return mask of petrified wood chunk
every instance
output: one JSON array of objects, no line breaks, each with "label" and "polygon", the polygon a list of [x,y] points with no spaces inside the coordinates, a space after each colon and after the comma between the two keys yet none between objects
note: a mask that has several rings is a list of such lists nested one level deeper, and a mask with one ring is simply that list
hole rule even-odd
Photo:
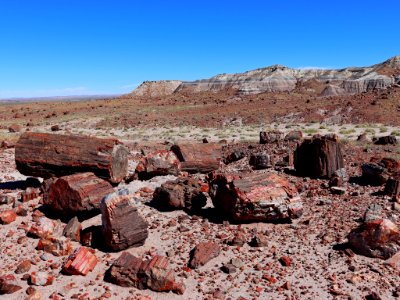
[{"label": "petrified wood chunk", "polygon": [[217,243],[211,242],[202,242],[204,243],[200,243],[193,249],[191,257],[189,264],[189,267],[194,269],[204,265],[209,261],[214,258],[218,256],[220,253],[220,247]]},{"label": "petrified wood chunk", "polygon": [[67,274],[74,275],[81,275],[85,276],[92,270],[93,270],[97,263],[97,257],[85,247],[76,248],[74,252],[70,255],[63,266],[62,271]]},{"label": "petrified wood chunk", "polygon": [[307,176],[315,178],[330,178],[336,170],[343,168],[344,164],[342,152],[340,143],[335,135],[328,135],[324,136],[316,135],[310,139],[305,140],[296,148],[294,155],[294,165],[297,172],[302,176]]},{"label": "petrified wood chunk", "polygon": [[390,177],[386,183],[384,193],[392,197],[394,201],[400,202],[400,175],[398,175],[396,176],[391,178]]},{"label": "petrified wood chunk", "polygon": [[82,228],[82,226],[77,217],[75,217],[71,219],[66,226],[63,231],[63,235],[68,238],[69,238],[73,241],[81,242],[80,241],[80,235]]},{"label": "petrified wood chunk", "polygon": [[153,202],[161,208],[166,209],[184,209],[191,210],[195,211],[200,209],[206,205],[207,199],[205,195],[201,192],[202,187],[198,180],[192,179],[178,179],[174,181],[169,181],[163,184],[154,191],[153,198]]},{"label": "petrified wood chunk", "polygon": [[290,219],[299,217],[302,213],[302,203],[295,187],[289,183],[286,179],[275,174],[214,174],[210,182],[210,195],[213,201],[214,207],[233,219],[237,221],[272,221]]},{"label": "petrified wood chunk", "polygon": [[259,133],[260,139],[260,144],[275,143],[283,140],[284,136],[284,133],[280,131],[271,131],[267,132],[263,131]]},{"label": "petrified wood chunk", "polygon": [[132,246],[142,246],[148,236],[147,223],[139,214],[131,196],[127,195],[120,195],[116,192],[105,197],[102,201],[100,206],[102,215],[102,228],[105,244],[113,250],[117,251],[125,249]]},{"label": "petrified wood chunk", "polygon": [[359,227],[355,229],[349,234],[348,239],[350,247],[356,252],[365,256],[386,259],[392,256],[400,250],[400,232],[398,228],[394,223],[387,219],[376,219],[371,221],[370,221],[363,224]]},{"label": "petrified wood chunk", "polygon": [[204,143],[202,144],[184,144],[174,145],[170,148],[175,154],[181,162],[181,170],[191,173],[207,173],[218,169],[219,167],[222,155],[221,146],[220,144],[212,143]]},{"label": "petrified wood chunk", "polygon": [[115,261],[105,275],[106,281],[125,287],[135,287],[139,289],[145,289],[147,288],[159,292],[165,292],[172,291],[178,294],[183,294],[185,290],[185,286],[181,283],[177,283],[175,277],[173,270],[169,268],[169,262],[167,258],[160,256],[156,256],[149,260],[144,261],[132,255],[127,252],[123,252],[119,258]]},{"label": "petrified wood chunk", "polygon": [[169,175],[178,175],[181,167],[179,159],[176,156],[172,151],[164,150],[158,150],[147,155],[139,162],[137,166],[135,171],[138,175],[140,179],[146,180],[155,176]]},{"label": "petrified wood chunk", "polygon": [[30,176],[42,177],[46,179],[54,176],[57,177],[83,172],[93,172],[99,177],[106,179],[113,183],[120,183],[127,174],[128,162],[128,150],[116,140],[112,139],[102,139],[91,137],[27,132],[22,134],[15,148],[15,158],[18,171],[25,175]]},{"label": "petrified wood chunk", "polygon": [[56,211],[63,211],[63,213],[70,214],[81,212],[89,212],[98,209],[100,205],[100,201],[107,195],[114,192],[114,191],[110,183],[97,177],[92,173],[82,173],[62,177],[55,180],[44,194],[43,199],[44,204],[49,206]]}]

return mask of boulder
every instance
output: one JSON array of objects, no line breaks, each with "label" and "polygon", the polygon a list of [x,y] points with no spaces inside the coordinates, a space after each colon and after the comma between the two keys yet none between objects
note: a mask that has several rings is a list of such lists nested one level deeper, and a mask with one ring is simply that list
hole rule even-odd
[{"label": "boulder", "polygon": [[336,135],[326,135],[324,136],[316,135],[309,139],[304,140],[296,149],[294,155],[294,165],[296,170],[299,175],[315,178],[329,178],[333,175],[335,171],[344,167],[344,161],[340,143]]},{"label": "boulder", "polygon": [[18,124],[13,124],[11,125],[10,125],[8,129],[10,133],[16,133],[21,131],[22,130],[22,126]]},{"label": "boulder", "polygon": [[219,244],[212,242],[202,242],[204,243],[200,243],[193,249],[191,254],[191,258],[189,262],[189,267],[193,269],[195,269],[206,264],[207,262],[216,257],[219,255],[221,250]]},{"label": "boulder", "polygon": [[302,203],[295,187],[288,182],[288,180],[275,174],[228,174],[213,174],[210,179],[210,195],[214,205],[217,210],[236,221],[273,221],[297,218],[302,215]]},{"label": "boulder", "polygon": [[64,264],[62,270],[65,273],[71,275],[81,275],[86,276],[89,272],[93,270],[97,263],[97,259],[95,255],[85,247],[81,247],[76,249],[68,258]]},{"label": "boulder", "polygon": [[136,168],[135,172],[141,180],[147,180],[155,176],[172,175],[176,176],[180,173],[181,165],[179,160],[176,156],[172,151],[164,150],[158,150],[147,155],[139,162]]},{"label": "boulder", "polygon": [[398,227],[394,223],[387,219],[376,219],[364,223],[359,227],[355,229],[349,234],[348,239],[350,248],[355,252],[365,256],[377,258],[387,259],[395,254],[396,252],[400,251],[400,232]]},{"label": "boulder", "polygon": [[219,168],[222,155],[222,148],[220,144],[214,143],[204,143],[200,144],[179,144],[171,146],[171,152],[172,150],[181,162],[181,170],[186,172],[193,173],[208,173],[215,170]]},{"label": "boulder", "polygon": [[285,135],[284,134],[283,132],[279,131],[271,131],[267,132],[263,131],[259,133],[260,139],[260,144],[264,144],[275,143],[283,140]]},{"label": "boulder", "polygon": [[155,190],[152,201],[154,204],[162,209],[170,210],[173,209],[183,209],[193,211],[199,210],[206,205],[207,199],[205,195],[201,192],[202,186],[198,180],[189,178],[181,178],[174,181],[169,181],[163,184]]},{"label": "boulder", "polygon": [[389,196],[392,197],[393,201],[398,202],[400,202],[400,173],[398,176],[392,177],[388,179],[385,186],[384,193]]},{"label": "boulder", "polygon": [[132,246],[139,246],[143,245],[148,236],[148,225],[144,219],[140,215],[132,197],[128,195],[120,195],[116,192],[105,197],[102,201],[100,206],[102,217],[102,229],[104,241],[107,247],[115,251],[119,251]]},{"label": "boulder", "polygon": [[98,210],[100,205],[100,201],[107,195],[114,192],[113,188],[109,182],[97,177],[92,173],[82,173],[78,174],[70,175],[59,178],[52,183],[48,189],[48,191],[44,193],[43,200],[44,204],[50,207],[54,210],[67,215],[73,215],[84,212],[92,212]]},{"label": "boulder", "polygon": [[303,136],[302,132],[298,130],[294,130],[287,133],[284,138],[285,141],[298,141],[302,140]]},{"label": "boulder", "polygon": [[132,255],[127,252],[123,252],[120,257],[116,260],[114,262],[106,273],[105,280],[120,286],[127,287],[134,287],[142,290],[147,288],[159,292],[167,292],[171,291],[178,294],[183,294],[185,290],[185,286],[181,283],[176,282],[175,275],[172,269],[169,268],[169,262],[167,258],[160,256],[155,256],[149,260],[143,260]]},{"label": "boulder", "polygon": [[374,143],[378,145],[395,145],[397,144],[397,140],[396,136],[392,135],[388,135],[390,136],[383,136],[378,138]]},{"label": "boulder", "polygon": [[372,157],[370,162],[366,163],[361,166],[362,172],[362,179],[367,183],[371,185],[381,185],[387,182],[389,178],[393,175],[400,174],[400,162],[394,159],[390,158],[380,158]]},{"label": "boulder", "polygon": [[52,220],[45,217],[39,217],[36,222],[32,225],[28,231],[28,235],[38,238],[48,238],[52,236],[57,236],[61,235],[62,231],[61,224],[59,221]]},{"label": "boulder", "polygon": [[231,163],[239,160],[245,157],[246,155],[245,151],[241,150],[234,150],[224,159],[224,163],[226,164],[230,164]]}]

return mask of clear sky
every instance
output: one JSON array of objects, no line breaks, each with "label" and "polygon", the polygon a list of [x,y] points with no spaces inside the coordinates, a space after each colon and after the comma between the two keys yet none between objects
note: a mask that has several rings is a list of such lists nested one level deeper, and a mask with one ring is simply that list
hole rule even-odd
[{"label": "clear sky", "polygon": [[220,73],[236,73],[274,64],[282,64],[291,67],[329,67],[338,68],[351,65],[358,66],[370,65],[400,54],[400,0],[328,1],[284,1],[251,0],[241,1],[195,0],[191,1],[157,0],[126,1],[120,0],[0,0],[0,98],[62,95],[111,94],[128,92],[145,80],[172,79],[191,80],[210,77]]}]

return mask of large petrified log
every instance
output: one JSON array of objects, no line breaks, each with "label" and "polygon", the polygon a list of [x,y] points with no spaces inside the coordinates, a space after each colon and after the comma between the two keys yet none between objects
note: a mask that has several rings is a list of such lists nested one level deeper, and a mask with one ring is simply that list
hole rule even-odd
[{"label": "large petrified log", "polygon": [[169,262],[167,258],[160,256],[155,256],[149,260],[143,260],[132,255],[127,252],[123,252],[119,258],[115,261],[105,275],[105,280],[123,287],[135,287],[142,290],[148,288],[154,291],[163,292],[173,291],[174,293],[183,294],[185,290],[184,284],[176,282],[174,271],[169,266]]},{"label": "large petrified log", "polygon": [[341,145],[336,135],[328,135],[324,136],[316,135],[309,139],[305,140],[296,148],[294,155],[294,165],[298,174],[302,176],[307,176],[315,178],[330,178],[336,170],[343,168],[344,164]]},{"label": "large petrified log", "polygon": [[181,162],[181,170],[191,173],[207,173],[218,169],[219,167],[222,155],[221,146],[220,144],[212,143],[204,143],[202,144],[185,144],[173,145],[171,149],[175,154]]},{"label": "large petrified log", "polygon": [[116,192],[105,197],[102,201],[100,206],[102,215],[102,228],[103,236],[106,246],[113,250],[118,251],[125,249],[131,246],[142,246],[148,236],[147,223],[139,214],[132,198],[132,196],[126,195],[120,195]]},{"label": "large petrified log", "polygon": [[110,183],[97,177],[92,173],[82,173],[62,177],[55,180],[45,192],[43,196],[43,202],[54,210],[57,211],[61,211],[67,214],[73,214],[81,212],[90,212],[99,209],[101,200],[107,195],[114,192],[114,191]]},{"label": "large petrified log", "polygon": [[210,194],[215,208],[233,219],[237,221],[274,221],[296,218],[302,215],[302,203],[295,187],[289,183],[286,179],[275,174],[268,174],[263,173],[259,174],[213,174],[210,180]]},{"label": "large petrified log", "polygon": [[63,135],[40,133],[27,132],[22,134],[15,148],[15,158],[18,171],[25,175],[30,176],[42,177],[46,179],[54,176],[59,177],[76,173],[87,172],[92,172],[98,176],[107,180],[113,183],[120,183],[127,174],[128,162],[128,150],[115,139],[100,139],[92,137],[69,135]]}]

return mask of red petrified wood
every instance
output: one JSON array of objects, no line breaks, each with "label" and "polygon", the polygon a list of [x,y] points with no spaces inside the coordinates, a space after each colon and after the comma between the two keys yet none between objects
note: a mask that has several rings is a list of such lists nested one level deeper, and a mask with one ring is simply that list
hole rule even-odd
[{"label": "red petrified wood", "polygon": [[128,162],[127,156],[129,151],[115,139],[102,139],[91,137],[27,132],[22,134],[15,148],[15,158],[18,171],[25,175],[46,178],[63,176],[83,172],[93,172],[99,177],[103,178],[113,183],[118,183],[122,181],[127,174]]},{"label": "red petrified wood", "polygon": [[105,275],[105,279],[110,282],[125,287],[135,287],[139,289],[144,289],[148,288],[154,291],[163,292],[173,291],[178,294],[183,294],[185,290],[185,286],[181,283],[176,283],[174,271],[169,268],[169,262],[167,258],[160,256],[156,256],[149,260],[144,261],[132,255],[127,252],[123,252],[119,258],[115,261]]},{"label": "red petrified wood", "polygon": [[219,167],[222,154],[221,149],[221,145],[214,143],[204,143],[202,144],[181,144],[172,146],[171,149],[175,154],[181,162],[181,170],[191,173],[207,173],[218,169]]},{"label": "red petrified wood", "polygon": [[114,191],[110,183],[97,177],[92,173],[84,173],[80,174],[76,174],[62,177],[56,180],[52,183],[47,191],[45,191],[43,198],[43,202],[54,210],[69,214],[81,212],[89,212],[93,210],[99,209],[100,203],[103,197],[113,192]]},{"label": "red petrified wood", "polygon": [[93,270],[97,263],[97,257],[85,247],[81,247],[76,249],[68,258],[66,262],[63,266],[63,272],[67,274],[74,275],[81,275],[85,276],[92,270]]}]

